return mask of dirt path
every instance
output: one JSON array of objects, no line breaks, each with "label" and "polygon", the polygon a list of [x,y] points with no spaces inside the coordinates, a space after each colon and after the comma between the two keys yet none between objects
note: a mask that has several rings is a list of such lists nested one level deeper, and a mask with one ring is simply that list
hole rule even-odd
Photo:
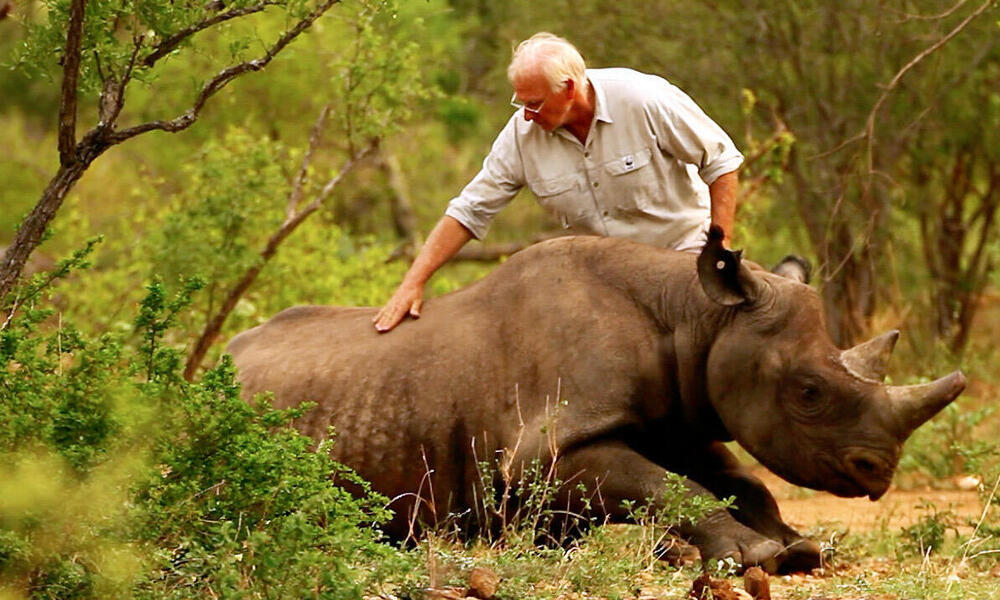
[{"label": "dirt path", "polygon": [[961,517],[979,518],[982,510],[982,505],[976,492],[955,489],[941,490],[903,490],[892,488],[876,503],[864,498],[840,498],[824,492],[815,492],[794,486],[777,477],[762,467],[753,470],[767,485],[777,499],[784,519],[796,529],[807,530],[821,524],[825,524],[848,528],[852,532],[866,531],[885,527],[894,531],[912,524],[933,511],[923,505],[930,503],[938,512],[951,511]]}]

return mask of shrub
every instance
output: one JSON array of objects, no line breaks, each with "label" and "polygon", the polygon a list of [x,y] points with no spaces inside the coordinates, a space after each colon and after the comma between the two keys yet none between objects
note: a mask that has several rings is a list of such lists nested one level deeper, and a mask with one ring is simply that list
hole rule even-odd
[{"label": "shrub", "polygon": [[275,411],[266,399],[243,402],[231,360],[225,359],[199,382],[189,383],[180,378],[181,352],[165,343],[173,323],[203,283],[190,279],[179,293],[169,298],[158,281],[149,285],[132,334],[85,337],[36,301],[19,307],[0,334],[0,539],[0,591],[40,598],[176,598],[216,596],[356,598],[403,558],[382,542],[378,526],[387,518],[386,502],[353,472],[329,459],[330,441],[318,446],[288,426],[305,408]]}]

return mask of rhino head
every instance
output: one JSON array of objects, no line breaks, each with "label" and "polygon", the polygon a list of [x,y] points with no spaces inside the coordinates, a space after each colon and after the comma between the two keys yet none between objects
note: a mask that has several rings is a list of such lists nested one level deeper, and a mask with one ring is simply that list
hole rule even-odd
[{"label": "rhino head", "polygon": [[886,364],[899,334],[895,330],[845,351],[837,348],[827,334],[819,295],[809,286],[749,267],[741,261],[739,253],[722,248],[720,232],[713,231],[698,260],[699,280],[708,298],[729,308],[709,352],[707,363],[708,398],[729,434],[765,466],[792,483],[849,497],[866,495],[874,501],[887,491],[904,442],[914,430],[952,402],[963,390],[967,381],[959,370],[928,384],[905,386],[885,385]]}]

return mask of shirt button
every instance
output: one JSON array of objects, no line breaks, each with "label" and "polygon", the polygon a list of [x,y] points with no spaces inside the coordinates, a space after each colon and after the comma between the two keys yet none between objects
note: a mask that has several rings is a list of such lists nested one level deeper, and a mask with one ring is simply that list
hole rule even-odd
[{"label": "shirt button", "polygon": [[607,215],[609,214],[607,210],[604,210],[602,214],[605,216],[609,216]]},{"label": "shirt button", "polygon": [[597,188],[598,186],[599,188],[599,182],[595,181],[594,183],[593,181],[593,187]]},{"label": "shirt button", "polygon": [[584,153],[585,158],[589,158],[590,157],[590,153],[589,151]]}]

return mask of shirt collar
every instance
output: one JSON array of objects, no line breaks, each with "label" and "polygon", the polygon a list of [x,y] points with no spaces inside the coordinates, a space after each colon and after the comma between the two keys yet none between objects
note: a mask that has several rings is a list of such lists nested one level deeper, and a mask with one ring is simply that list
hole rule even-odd
[{"label": "shirt collar", "polygon": [[595,92],[595,121],[601,121],[609,123],[613,123],[604,89],[594,78],[588,76],[588,81]]}]

